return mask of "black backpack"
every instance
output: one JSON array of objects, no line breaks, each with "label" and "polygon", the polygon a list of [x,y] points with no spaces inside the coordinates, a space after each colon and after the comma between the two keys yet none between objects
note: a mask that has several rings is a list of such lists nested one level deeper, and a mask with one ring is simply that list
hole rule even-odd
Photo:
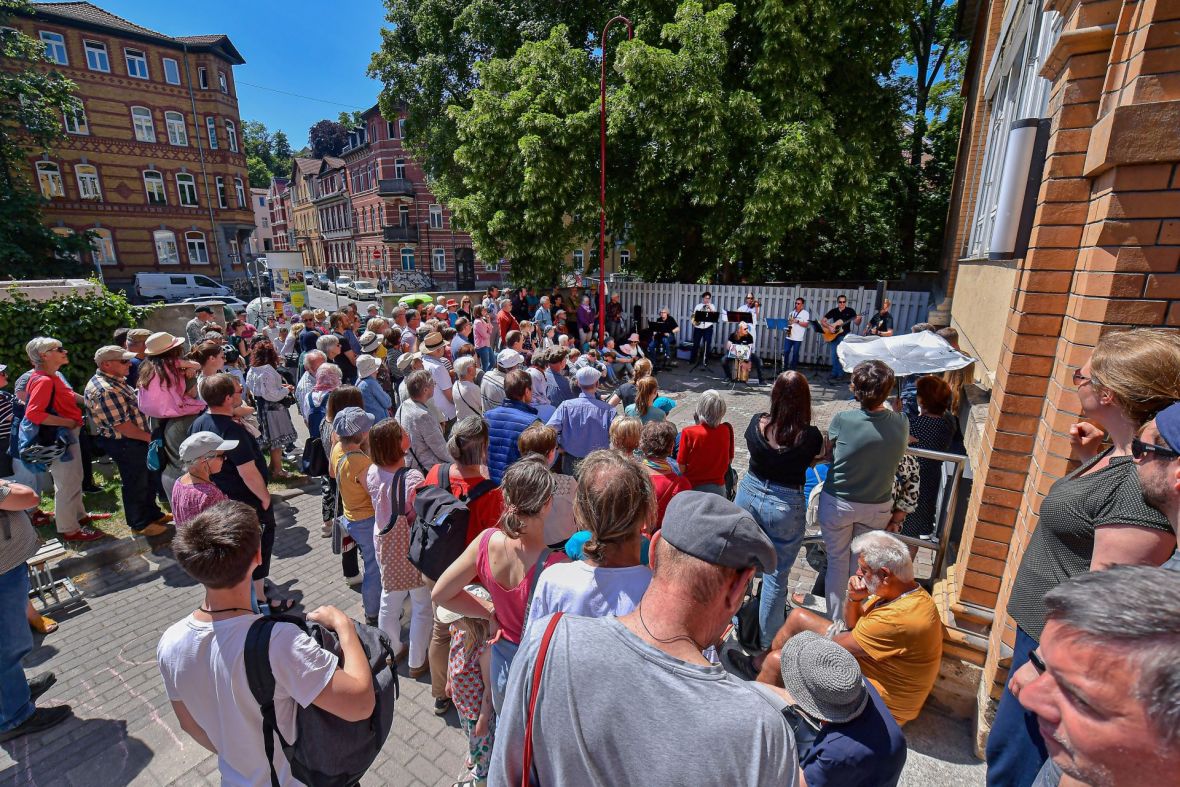
[{"label": "black backpack", "polygon": [[301,471],[306,475],[316,477],[323,477],[328,475],[329,464],[327,455],[320,436],[320,428],[326,416],[327,399],[325,395],[319,406],[312,405],[311,399],[312,393],[307,393],[309,436],[305,442],[300,462]]},{"label": "black backpack", "polygon": [[399,689],[396,658],[387,635],[374,627],[354,622],[357,635],[367,656],[372,673],[376,700],[371,717],[358,722],[349,722],[315,706],[296,707],[296,740],[289,744],[279,732],[274,707],[275,682],[269,655],[272,628],[277,623],[290,623],[298,626],[322,647],[341,658],[342,654],[337,638],[331,630],[296,616],[281,615],[260,618],[251,625],[245,643],[245,666],[249,687],[262,712],[265,748],[270,770],[272,787],[280,787],[274,764],[274,739],[277,735],[294,777],[310,787],[346,787],[357,784],[378,755],[391,729]]},{"label": "black backpack", "polygon": [[450,491],[450,462],[439,466],[437,484],[423,487],[417,493],[414,504],[416,518],[411,526],[408,560],[427,578],[434,581],[460,556],[465,548],[470,513],[467,506],[498,486],[487,478],[475,486],[466,496],[457,497]]}]

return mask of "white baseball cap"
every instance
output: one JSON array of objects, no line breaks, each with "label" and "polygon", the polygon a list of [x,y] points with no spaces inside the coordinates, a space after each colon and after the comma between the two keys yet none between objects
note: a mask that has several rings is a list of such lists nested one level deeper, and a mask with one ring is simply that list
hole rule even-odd
[{"label": "white baseball cap", "polygon": [[523,354],[511,349],[505,349],[500,351],[497,357],[497,365],[504,369],[509,369],[514,368],[522,363],[524,360]]},{"label": "white baseball cap", "polygon": [[600,372],[595,368],[591,366],[582,366],[576,373],[576,381],[581,386],[587,387],[595,384],[600,380],[601,376]]}]

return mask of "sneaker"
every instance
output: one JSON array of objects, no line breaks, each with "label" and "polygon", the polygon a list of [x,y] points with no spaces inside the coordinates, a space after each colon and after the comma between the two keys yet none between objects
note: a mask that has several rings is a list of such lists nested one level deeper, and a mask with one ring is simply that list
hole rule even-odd
[{"label": "sneaker", "polygon": [[50,688],[56,683],[56,675],[50,671],[46,671],[36,676],[28,681],[28,685],[30,693],[30,701],[34,702]]},{"label": "sneaker", "polygon": [[62,534],[59,536],[63,541],[74,542],[87,542],[97,540],[103,538],[107,534],[82,525],[78,530],[68,533]]},{"label": "sneaker", "polygon": [[433,709],[433,713],[437,716],[445,716],[452,705],[452,700],[447,697],[441,697],[434,700]]},{"label": "sneaker", "polygon": [[153,537],[161,535],[168,532],[168,529],[165,525],[158,522],[154,522],[141,529],[134,531],[134,534],[145,537]]},{"label": "sneaker", "polygon": [[343,577],[345,584],[351,587],[355,587],[361,585],[363,581],[363,578],[361,574],[356,575]]},{"label": "sneaker", "polygon": [[65,705],[35,709],[32,715],[18,726],[0,734],[0,743],[8,741],[27,734],[44,731],[64,721],[72,715],[71,706]]},{"label": "sneaker", "polygon": [[332,535],[334,527],[334,523],[330,521],[322,524],[321,527],[321,538],[330,538]]}]

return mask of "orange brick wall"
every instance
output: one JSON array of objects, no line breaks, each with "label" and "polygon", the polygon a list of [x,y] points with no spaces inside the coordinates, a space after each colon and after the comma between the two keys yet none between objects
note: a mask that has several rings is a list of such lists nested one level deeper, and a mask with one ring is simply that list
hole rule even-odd
[{"label": "orange brick wall", "polygon": [[1015,630],[1005,611],[1019,560],[1038,519],[1039,505],[1053,483],[1077,465],[1068,440],[1068,427],[1080,417],[1071,377],[1104,333],[1126,326],[1180,325],[1180,124],[1180,3],[1175,0],[1057,0],[1054,4],[1068,20],[1060,42],[1045,67],[1053,83],[1050,103],[1051,137],[1027,256],[1021,261],[983,440],[983,460],[976,473],[959,560],[958,599],[996,609],[985,679],[994,679],[1003,641],[1011,643]]}]

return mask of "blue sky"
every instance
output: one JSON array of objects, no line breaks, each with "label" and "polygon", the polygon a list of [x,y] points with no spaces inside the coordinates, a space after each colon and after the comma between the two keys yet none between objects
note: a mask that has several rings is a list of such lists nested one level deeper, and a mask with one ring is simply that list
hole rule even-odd
[{"label": "blue sky", "polygon": [[[91,0],[95,5],[135,23],[172,36],[226,33],[247,62],[235,68],[240,114],[244,120],[262,120],[270,130],[285,130],[294,150],[306,145],[308,128],[320,119],[337,117],[341,110],[366,109],[376,103],[380,84],[364,75],[371,55],[380,43],[379,31],[384,22],[384,5],[378,0],[352,0],[342,3],[285,0]],[[275,89],[322,101],[278,93]]]}]

